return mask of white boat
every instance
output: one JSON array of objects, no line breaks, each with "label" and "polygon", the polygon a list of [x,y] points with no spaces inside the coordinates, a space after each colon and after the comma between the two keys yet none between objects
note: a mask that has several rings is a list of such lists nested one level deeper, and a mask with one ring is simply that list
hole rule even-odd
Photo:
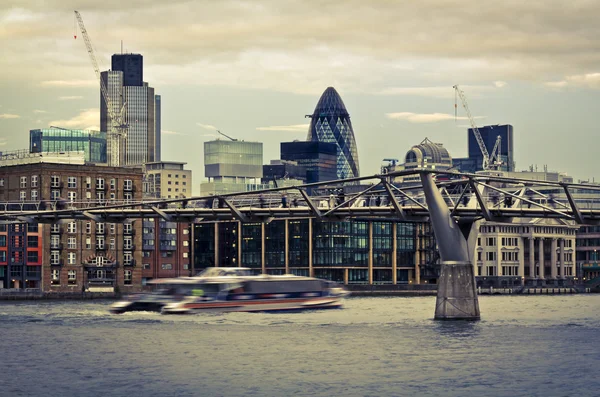
[{"label": "white boat", "polygon": [[190,294],[194,285],[209,277],[217,277],[246,276],[251,275],[251,268],[225,268],[209,268],[194,277],[183,277],[148,280],[148,284],[154,288],[153,292],[145,293],[131,294],[126,296],[121,300],[111,305],[109,311],[114,314],[120,314],[131,311],[143,311],[160,312],[165,304],[181,300]]},{"label": "white boat", "polygon": [[290,275],[273,276],[269,275],[250,276],[207,277],[201,280],[196,280],[190,294],[181,300],[168,303],[163,306],[161,313],[166,314],[186,314],[206,312],[273,312],[309,310],[341,307],[343,298],[349,295],[348,291],[337,284],[329,281],[315,278]]}]

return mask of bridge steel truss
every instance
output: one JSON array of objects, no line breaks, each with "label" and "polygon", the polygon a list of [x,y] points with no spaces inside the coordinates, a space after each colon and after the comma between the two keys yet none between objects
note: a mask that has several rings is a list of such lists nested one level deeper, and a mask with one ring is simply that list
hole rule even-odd
[{"label": "bridge steel truss", "polygon": [[[131,219],[158,217],[170,222],[212,222],[237,220],[243,223],[268,223],[276,219],[313,218],[324,222],[350,219],[418,222],[431,221],[434,230],[442,264],[435,312],[435,319],[479,319],[480,315],[471,255],[474,251],[480,221],[510,222],[515,218],[550,218],[567,220],[579,224],[600,224],[600,207],[584,208],[577,204],[573,191],[600,191],[600,186],[536,180],[489,175],[415,169],[377,175],[249,192],[187,198],[118,203],[109,200],[78,203],[64,201],[0,203],[0,223],[63,223],[75,220],[118,223]],[[564,193],[564,199],[557,199],[538,190],[548,189]],[[399,177],[405,183],[396,183]]]}]

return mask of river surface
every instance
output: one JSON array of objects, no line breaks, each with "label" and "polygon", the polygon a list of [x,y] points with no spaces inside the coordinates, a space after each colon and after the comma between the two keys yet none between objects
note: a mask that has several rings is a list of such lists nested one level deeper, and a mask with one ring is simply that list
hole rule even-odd
[{"label": "river surface", "polygon": [[171,316],[143,312],[115,315],[107,314],[108,301],[54,302],[0,302],[0,396],[366,396],[600,396],[600,295],[555,296],[480,296],[482,320],[477,322],[442,322],[433,320],[435,297],[349,298],[343,309],[286,314],[238,313]]}]

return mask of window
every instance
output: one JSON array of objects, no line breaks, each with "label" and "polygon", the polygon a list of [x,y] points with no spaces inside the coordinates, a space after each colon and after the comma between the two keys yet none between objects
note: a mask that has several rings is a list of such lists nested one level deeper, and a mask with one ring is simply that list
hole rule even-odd
[{"label": "window", "polygon": [[31,177],[31,187],[33,188],[38,186],[38,176],[36,175],[32,176]]},{"label": "window", "polygon": [[51,251],[50,256],[50,264],[53,265],[59,265],[60,263],[60,252],[58,251]]},{"label": "window", "polygon": [[7,236],[1,235],[0,236],[0,247],[6,247],[7,245]]},{"label": "window", "polygon": [[115,238],[111,238],[110,241],[110,248],[108,249],[113,250],[115,250],[116,249],[116,245]]},{"label": "window", "polygon": [[131,285],[132,283],[132,271],[130,270],[124,270],[124,285]]},{"label": "window", "polygon": [[54,175],[52,175],[51,178],[51,188],[59,188],[60,186],[60,176]]},{"label": "window", "polygon": [[71,202],[75,201],[77,196],[77,192],[75,191],[68,191],[68,193],[67,193],[69,201]]},{"label": "window", "polygon": [[85,242],[86,249],[91,249],[91,237],[86,237],[86,244]]},{"label": "window", "polygon": [[58,190],[51,190],[51,200],[58,200],[60,196],[60,191]]},{"label": "window", "polygon": [[76,188],[77,186],[77,181],[76,177],[69,176],[68,179],[68,188]]},{"label": "window", "polygon": [[36,251],[27,251],[27,262],[30,263],[38,263],[39,261],[38,256],[38,252]]},{"label": "window", "polygon": [[74,270],[69,270],[68,273],[68,284],[71,285],[76,285],[76,271]]},{"label": "window", "polygon": [[161,268],[164,270],[172,270],[172,264],[163,264],[162,263]]},{"label": "window", "polygon": [[76,253],[74,252],[69,252],[68,255],[67,259],[67,263],[70,265],[72,265],[76,264]]},{"label": "window", "polygon": [[58,269],[52,269],[51,274],[51,285],[60,285],[60,270]]},{"label": "window", "polygon": [[183,253],[183,258],[188,258],[188,253],[186,252]]},{"label": "window", "polygon": [[105,198],[105,193],[103,191],[100,191],[96,192],[96,199],[99,201],[103,201]]},{"label": "window", "polygon": [[91,177],[86,177],[86,189],[91,189]]},{"label": "window", "polygon": [[38,237],[36,236],[27,236],[27,247],[32,248],[37,248],[38,246]]},{"label": "window", "polygon": [[496,252],[486,252],[486,260],[489,261],[495,261],[496,259]]},{"label": "window", "polygon": [[38,224],[28,224],[27,227],[27,232],[30,233],[38,233],[39,229],[38,228]]},{"label": "window", "polygon": [[113,235],[115,234],[116,227],[114,223],[111,223],[110,226],[110,234],[114,234]]},{"label": "window", "polygon": [[149,263],[145,263],[142,265],[142,269],[147,270],[149,270],[151,268]]},{"label": "window", "polygon": [[69,222],[68,225],[67,229],[68,233],[72,234],[76,233],[76,223],[74,222]]},{"label": "window", "polygon": [[185,247],[189,246],[189,241],[185,240],[187,241],[183,241],[183,246],[185,246]]},{"label": "window", "polygon": [[[7,262],[7,251],[0,251],[0,262]],[[4,267],[0,267],[0,271],[3,271],[4,269]],[[0,276],[1,277],[2,277],[1,273]]]},{"label": "window", "polygon": [[187,228],[183,230],[183,234],[185,235],[189,234],[189,230]]},{"label": "window", "polygon": [[125,252],[123,255],[123,261],[124,265],[128,265],[127,266],[131,265],[133,260],[133,256],[131,252]]},{"label": "window", "polygon": [[125,236],[124,239],[123,249],[126,250],[130,250],[133,248],[132,237],[130,236]]},{"label": "window", "polygon": [[38,191],[36,190],[31,190],[31,200],[38,200]]},{"label": "window", "polygon": [[51,239],[50,244],[51,249],[60,249],[60,236],[55,234],[56,235],[51,235]]},{"label": "window", "polygon": [[489,246],[496,246],[496,238],[494,237],[487,237],[486,240],[486,245]]},{"label": "window", "polygon": [[87,200],[91,200],[91,192],[87,191],[86,194],[86,198]]},{"label": "window", "polygon": [[58,224],[52,224],[50,227],[50,232],[53,233],[60,233],[60,225]]},{"label": "window", "polygon": [[181,176],[183,177],[181,178],[184,178],[185,180],[186,176],[185,174]]},{"label": "window", "polygon": [[123,226],[123,233],[126,234],[131,234],[132,232],[132,224],[130,223],[124,223]]},{"label": "window", "polygon": [[110,188],[111,190],[115,190],[116,182],[117,181],[113,178],[111,179],[110,180]]},{"label": "window", "polygon": [[68,239],[67,248],[70,249],[76,249],[76,238],[74,237],[69,237]]},{"label": "window", "polygon": [[133,181],[129,179],[125,179],[127,180],[124,180],[124,190],[132,190],[133,188]]},{"label": "window", "polygon": [[27,178],[26,176],[22,176],[21,178],[20,176],[20,188],[27,188]]},{"label": "window", "polygon": [[103,250],[105,245],[105,239],[103,235],[98,235],[100,236],[96,236],[96,249]]},{"label": "window", "polygon": [[96,234],[104,234],[105,230],[105,224],[100,222],[98,223],[96,223]]},{"label": "window", "polygon": [[21,201],[25,201],[26,199],[26,193],[28,192],[24,191],[20,191],[20,199]]},{"label": "window", "polygon": [[86,234],[91,234],[91,222],[86,222]]},{"label": "window", "polygon": [[96,189],[104,189],[104,179],[102,178],[96,178]]},{"label": "window", "polygon": [[4,187],[4,178],[0,178],[0,187]]},{"label": "window", "polygon": [[131,201],[133,198],[133,196],[131,192],[125,192],[124,195],[124,199],[126,203],[132,202]]}]

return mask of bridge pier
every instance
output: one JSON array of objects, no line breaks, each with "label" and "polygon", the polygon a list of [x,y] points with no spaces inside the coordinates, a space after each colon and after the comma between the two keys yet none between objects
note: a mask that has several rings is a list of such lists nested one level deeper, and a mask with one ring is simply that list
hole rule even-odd
[{"label": "bridge pier", "polygon": [[473,264],[471,256],[474,252],[478,230],[478,221],[469,221],[459,224],[452,218],[450,211],[436,185],[430,173],[421,173],[420,175],[430,216],[439,250],[441,261],[441,273],[439,279],[435,313],[434,320],[480,320],[480,315]]}]

